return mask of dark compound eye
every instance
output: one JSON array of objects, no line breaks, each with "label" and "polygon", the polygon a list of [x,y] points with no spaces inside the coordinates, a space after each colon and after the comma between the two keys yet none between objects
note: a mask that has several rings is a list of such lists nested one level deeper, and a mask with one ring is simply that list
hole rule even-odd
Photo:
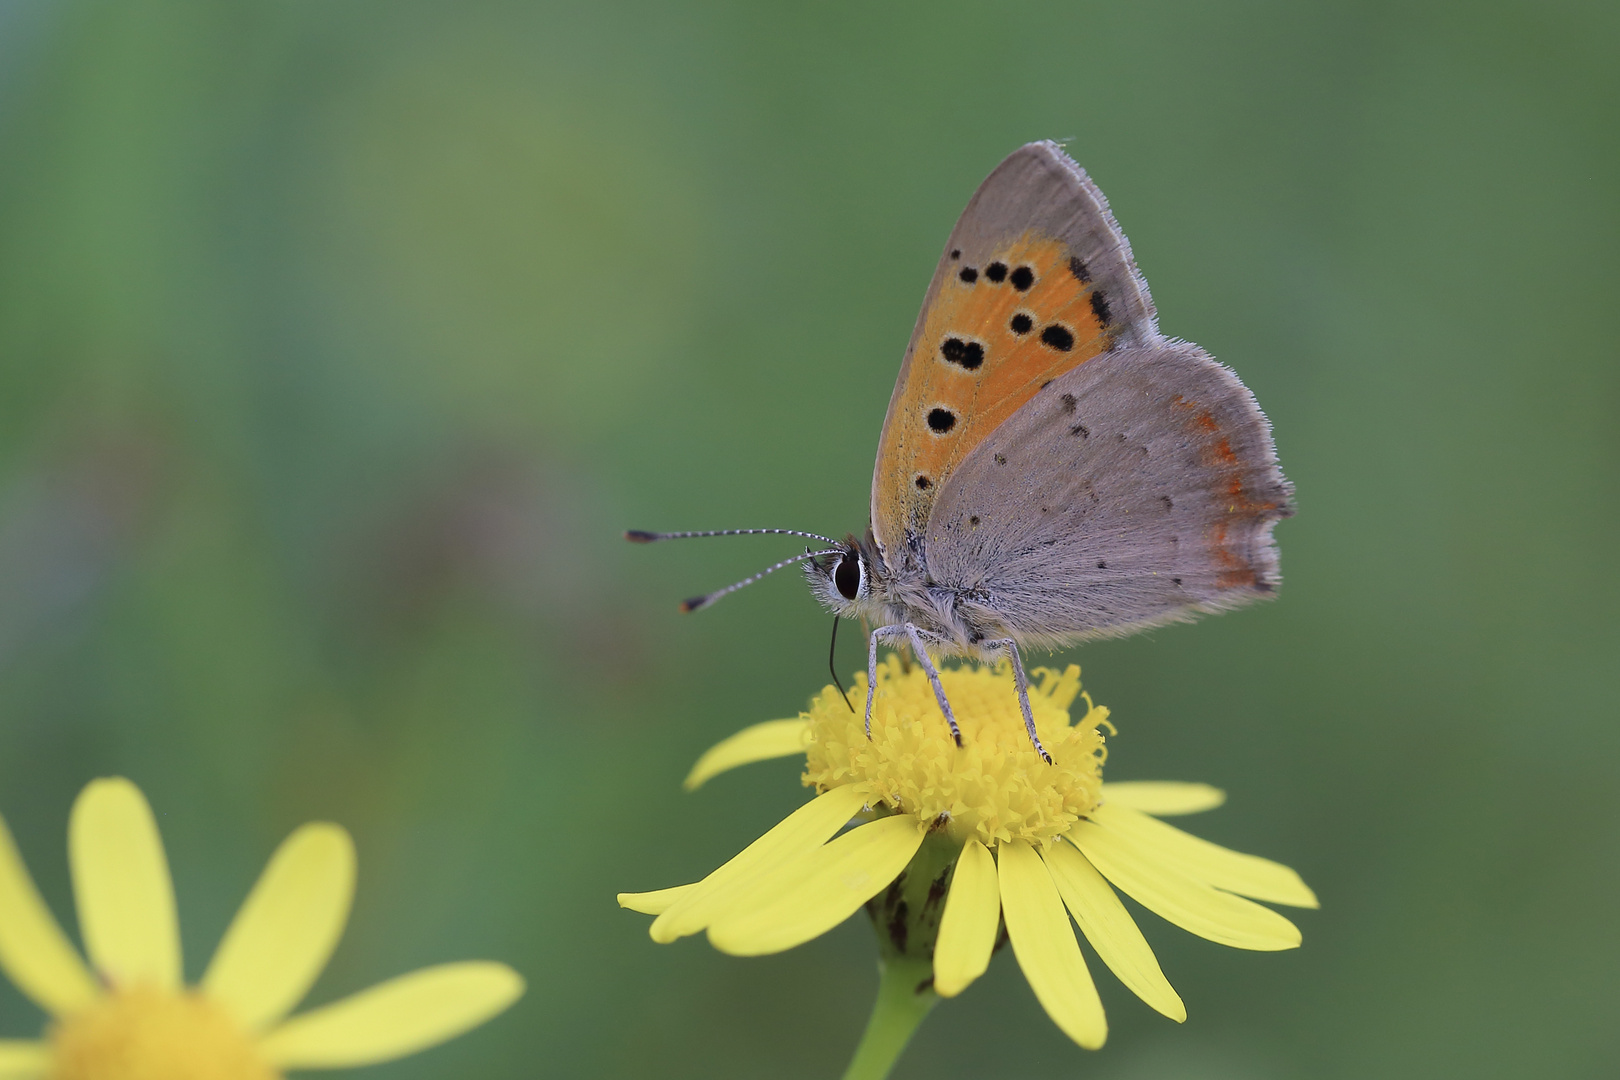
[{"label": "dark compound eye", "polygon": [[1060,351],[1068,351],[1073,347],[1074,337],[1071,331],[1059,324],[1053,324],[1044,328],[1040,336],[1042,342],[1050,348]]},{"label": "dark compound eye", "polygon": [[971,267],[964,267],[959,272],[959,278],[962,282],[971,284],[977,281],[978,275],[978,270]]},{"label": "dark compound eye", "polygon": [[1026,291],[1031,287],[1034,281],[1034,274],[1029,266],[1021,266],[1012,271],[1009,279],[1011,284],[1019,291]]},{"label": "dark compound eye", "polygon": [[975,370],[982,365],[984,358],[984,350],[980,344],[952,337],[945,340],[941,346],[941,354],[946,361],[957,364],[968,370]]},{"label": "dark compound eye", "polygon": [[1022,335],[1027,333],[1032,329],[1033,323],[1031,317],[1027,314],[1021,312],[1014,315],[1011,319],[1009,324],[1012,331],[1016,334]]},{"label": "dark compound eye", "polygon": [[947,409],[939,408],[934,408],[927,414],[927,423],[932,431],[939,434],[947,433],[953,428],[956,422],[956,415]]},{"label": "dark compound eye", "polygon": [[985,270],[985,276],[993,282],[1000,283],[1005,280],[1008,274],[1008,268],[1005,264],[998,261],[988,265]]},{"label": "dark compound eye", "polygon": [[834,570],[833,577],[836,589],[846,600],[855,600],[859,595],[862,576],[859,556],[841,556]]}]

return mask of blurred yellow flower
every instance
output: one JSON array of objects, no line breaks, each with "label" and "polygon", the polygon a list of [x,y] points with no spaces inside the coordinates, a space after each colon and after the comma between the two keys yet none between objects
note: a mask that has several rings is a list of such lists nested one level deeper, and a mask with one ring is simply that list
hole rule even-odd
[{"label": "blurred yellow flower", "polygon": [[91,966],[87,967],[43,902],[2,820],[0,824],[0,965],[13,982],[53,1017],[43,1040],[0,1040],[0,1079],[26,1080],[275,1080],[283,1069],[340,1068],[391,1060],[448,1040],[500,1013],[523,992],[522,978],[502,963],[453,963],[422,969],[287,1020],[325,966],[346,924],[354,887],[355,854],[348,832],[333,824],[303,825],[282,843],[230,926],[199,985],[184,986],[177,914],[167,862],[152,811],[139,789],[127,779],[94,780],[80,793],[70,817],[69,852],[79,924]]},{"label": "blurred yellow flower", "polygon": [[828,686],[800,717],[751,726],[707,751],[686,780],[689,789],[744,763],[804,753],[804,783],[820,793],[702,881],[656,892],[620,894],[620,905],[656,917],[649,933],[661,944],[704,930],[714,947],[737,956],[775,953],[817,937],[867,905],[889,958],[911,957],[932,975],[910,992],[957,996],[985,971],[1003,933],[1038,1000],[1059,1028],[1082,1047],[1099,1048],[1107,1035],[1106,1019],[1069,918],[1108,968],[1149,1006],[1180,1022],[1186,1009],[1114,888],[1191,933],[1240,949],[1281,950],[1299,946],[1301,935],[1291,921],[1248,898],[1301,907],[1317,907],[1316,897],[1291,868],[1203,841],[1158,819],[1215,808],[1225,796],[1208,785],[1164,782],[1102,783],[1107,710],[1092,705],[1073,723],[1068,710],[1080,693],[1079,668],[1037,670],[1030,696],[1037,729],[1053,760],[1046,764],[1030,747],[1008,666],[944,669],[940,675],[965,737],[963,748],[952,743],[925,674],[890,657],[880,670],[870,739],[839,693]]}]

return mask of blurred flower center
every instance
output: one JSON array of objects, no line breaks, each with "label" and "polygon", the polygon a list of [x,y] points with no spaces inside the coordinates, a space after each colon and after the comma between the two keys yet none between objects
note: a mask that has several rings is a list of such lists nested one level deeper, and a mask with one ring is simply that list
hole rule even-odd
[{"label": "blurred flower center", "polygon": [[63,1018],[51,1031],[54,1067],[51,1080],[278,1080],[279,1074],[264,1061],[249,1036],[219,1006],[198,995],[141,987],[111,993],[86,1009]]},{"label": "blurred flower center", "polygon": [[1105,746],[1099,726],[1107,724],[1107,709],[1090,705],[1079,721],[1071,722],[1069,709],[1080,691],[1079,668],[1072,666],[1062,673],[1042,668],[1033,673],[1030,701],[1038,733],[1054,759],[1044,763],[1029,743],[1010,666],[941,668],[941,680],[963,734],[964,747],[955,746],[926,674],[915,664],[906,672],[895,655],[879,666],[870,741],[864,730],[865,677],[860,677],[850,696],[857,706],[853,713],[834,689],[825,690],[812,701],[805,781],[821,790],[860,784],[876,803],[942,826],[960,844],[973,837],[990,847],[1013,839],[1041,844],[1063,834],[1098,803]]}]

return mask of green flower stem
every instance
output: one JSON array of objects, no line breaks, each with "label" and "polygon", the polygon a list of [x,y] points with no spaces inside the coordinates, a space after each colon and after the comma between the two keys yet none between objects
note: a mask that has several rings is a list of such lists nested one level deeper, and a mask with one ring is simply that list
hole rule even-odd
[{"label": "green flower stem", "polygon": [[932,967],[928,961],[895,955],[880,962],[880,983],[874,1007],[861,1041],[844,1076],[844,1080],[884,1080],[920,1023],[939,999],[931,987]]},{"label": "green flower stem", "polygon": [[884,1080],[920,1023],[939,999],[933,987],[932,960],[944,901],[961,847],[939,831],[928,834],[909,864],[884,891],[865,905],[878,939],[880,982],[871,1017],[843,1080]]}]

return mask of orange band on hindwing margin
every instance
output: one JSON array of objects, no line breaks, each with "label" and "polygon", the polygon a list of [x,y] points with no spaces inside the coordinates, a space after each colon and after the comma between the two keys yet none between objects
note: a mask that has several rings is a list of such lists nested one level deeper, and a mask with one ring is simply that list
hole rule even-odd
[{"label": "orange band on hindwing margin", "polygon": [[1219,588],[1251,588],[1261,585],[1248,558],[1233,548],[1232,525],[1246,520],[1255,521],[1267,519],[1279,506],[1276,502],[1255,499],[1246,488],[1243,463],[1213,415],[1197,403],[1178,395],[1172,399],[1172,405],[1188,414],[1186,425],[1197,442],[1201,464],[1217,472],[1218,480],[1215,490],[1226,497],[1225,516],[1207,528],[1206,538],[1218,567],[1215,584]]}]

